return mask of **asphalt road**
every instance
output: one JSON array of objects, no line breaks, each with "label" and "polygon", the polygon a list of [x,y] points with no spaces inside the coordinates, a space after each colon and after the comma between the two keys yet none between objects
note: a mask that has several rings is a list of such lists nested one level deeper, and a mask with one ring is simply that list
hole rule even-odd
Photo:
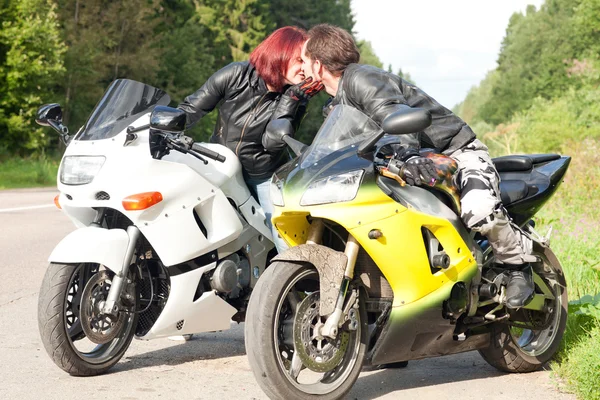
[{"label": "asphalt road", "polygon": [[[0,191],[0,311],[0,399],[230,399],[266,399],[254,379],[245,355],[242,325],[233,324],[231,329],[223,332],[198,334],[190,342],[175,342],[165,339],[150,341],[134,341],[122,360],[106,375],[90,378],[71,377],[55,366],[43,348],[37,328],[37,308],[38,292],[47,264],[47,257],[58,242],[74,228],[69,219],[53,206],[56,189]],[[406,369],[362,372],[348,399],[487,399],[575,399],[572,395],[561,393],[552,379],[550,370],[521,375],[502,374],[489,365],[475,352],[453,356],[410,362]]]}]

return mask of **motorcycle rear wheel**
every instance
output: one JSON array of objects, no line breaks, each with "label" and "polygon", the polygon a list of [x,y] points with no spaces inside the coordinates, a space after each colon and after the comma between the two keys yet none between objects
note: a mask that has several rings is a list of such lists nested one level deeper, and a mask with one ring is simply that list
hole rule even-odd
[{"label": "motorcycle rear wheel", "polygon": [[80,316],[81,296],[87,283],[98,271],[98,264],[65,264],[51,263],[48,268],[44,277],[40,291],[38,303],[38,325],[42,341],[47,352],[57,366],[74,376],[92,376],[104,373],[118,362],[129,346],[134,335],[138,317],[138,313],[131,313],[127,315],[117,335],[111,340],[102,344],[96,344],[87,339],[81,325]]},{"label": "motorcycle rear wheel", "polygon": [[[330,400],[342,398],[352,387],[359,375],[365,357],[368,329],[364,306],[360,305],[358,330],[349,332],[345,326],[341,327],[337,337],[346,334],[344,340],[335,341],[312,339],[307,342],[308,347],[296,353],[292,330],[298,329],[293,324],[302,319],[309,324],[318,318],[318,302],[311,304],[309,309],[312,314],[306,318],[296,319],[297,313],[307,309],[306,305],[318,297],[318,273],[312,266],[279,261],[272,264],[261,277],[252,293],[247,313],[245,332],[245,344],[250,365],[256,379],[263,390],[270,398],[291,400],[310,399]],[[314,360],[315,350],[318,363],[309,367],[302,361],[298,364],[301,352],[310,353]],[[322,349],[326,350],[329,345],[331,363],[317,352]],[[338,348],[330,348],[336,344],[343,353],[341,357],[337,354]],[[295,377],[293,371],[293,365],[297,365]],[[318,343],[313,347],[313,341]]]},{"label": "motorcycle rear wheel", "polygon": [[545,248],[542,252],[545,265],[550,267],[553,281],[549,281],[548,277],[540,275],[553,291],[555,298],[551,307],[553,308],[550,324],[545,329],[533,330],[518,328],[512,328],[506,324],[496,323],[491,327],[491,342],[490,347],[478,351],[483,358],[492,366],[503,372],[518,373],[524,373],[538,370],[553,357],[560,345],[566,326],[568,307],[568,298],[566,280],[561,266],[555,256],[549,248]]}]

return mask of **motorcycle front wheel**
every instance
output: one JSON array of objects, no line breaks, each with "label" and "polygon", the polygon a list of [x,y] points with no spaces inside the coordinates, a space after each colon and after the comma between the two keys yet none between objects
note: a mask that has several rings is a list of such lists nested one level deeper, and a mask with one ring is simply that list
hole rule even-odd
[{"label": "motorcycle front wheel", "polygon": [[317,327],[327,319],[319,315],[319,274],[311,265],[275,261],[265,272],[253,290],[247,313],[245,329],[245,344],[250,366],[261,388],[271,399],[340,399],[352,388],[360,372],[365,356],[368,331],[366,313],[361,300],[354,324],[345,323],[340,328],[335,340],[320,336]]},{"label": "motorcycle front wheel", "polygon": [[[118,318],[111,319],[103,316],[98,311],[106,296],[110,287],[110,274],[101,270],[97,264],[86,263],[74,264],[65,264],[51,263],[46,271],[40,291],[38,303],[38,325],[42,341],[47,352],[57,366],[74,376],[92,376],[104,373],[119,361],[129,346],[134,335],[138,317],[138,313],[122,312]],[[136,296],[130,296],[135,303]]]}]

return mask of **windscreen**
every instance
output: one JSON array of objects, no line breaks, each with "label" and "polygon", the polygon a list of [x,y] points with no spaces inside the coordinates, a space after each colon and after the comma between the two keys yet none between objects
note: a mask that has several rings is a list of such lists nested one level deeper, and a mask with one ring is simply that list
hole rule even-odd
[{"label": "windscreen", "polygon": [[83,128],[75,140],[96,140],[107,139],[115,136],[125,129],[141,116],[152,111],[155,105],[169,105],[170,97],[163,91],[146,84],[126,79],[118,79],[111,84],[97,105]]},{"label": "windscreen", "polygon": [[317,162],[335,151],[352,145],[356,145],[368,138],[380,132],[381,128],[371,119],[356,108],[346,105],[337,105],[332,110],[318,132],[309,149],[305,152],[301,164],[301,168],[305,168]]}]

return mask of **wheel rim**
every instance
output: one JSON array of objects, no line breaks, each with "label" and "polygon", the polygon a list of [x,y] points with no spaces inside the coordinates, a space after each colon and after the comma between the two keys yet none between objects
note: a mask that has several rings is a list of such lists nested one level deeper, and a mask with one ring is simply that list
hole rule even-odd
[{"label": "wheel rim", "polygon": [[80,264],[73,273],[69,282],[65,297],[65,309],[63,315],[65,328],[68,340],[72,348],[81,359],[91,364],[102,364],[112,359],[120,353],[128,344],[128,339],[134,327],[135,316],[132,312],[126,316],[122,330],[115,338],[108,342],[103,344],[96,344],[87,338],[81,325],[80,314],[81,296],[84,290],[86,284],[93,275],[98,272],[98,266],[94,264]]},{"label": "wheel rim", "polygon": [[513,340],[519,347],[522,352],[530,356],[535,357],[542,355],[551,347],[555,340],[556,336],[559,332],[559,327],[563,311],[563,301],[558,282],[551,281],[555,298],[552,302],[551,320],[547,328],[539,330],[534,330],[519,328],[511,328],[510,333]]},{"label": "wheel rim", "polygon": [[[332,392],[341,386],[347,379],[357,362],[361,333],[361,325],[359,320],[358,328],[354,331],[346,332],[348,334],[346,350],[337,365],[327,371],[315,372],[304,365],[294,344],[293,333],[294,328],[293,322],[301,300],[312,300],[307,297],[318,293],[318,273],[313,270],[304,270],[292,279],[283,291],[277,306],[274,321],[274,335],[273,339],[275,347],[277,361],[281,372],[295,388],[307,394],[322,395]],[[341,328],[338,336],[344,334]],[[333,344],[327,343],[323,349]],[[310,290],[301,289],[302,285]],[[306,285],[307,280],[313,284]],[[314,347],[312,350],[310,354],[314,355]],[[295,306],[293,314],[290,310]],[[331,353],[331,348],[326,349]]]}]

